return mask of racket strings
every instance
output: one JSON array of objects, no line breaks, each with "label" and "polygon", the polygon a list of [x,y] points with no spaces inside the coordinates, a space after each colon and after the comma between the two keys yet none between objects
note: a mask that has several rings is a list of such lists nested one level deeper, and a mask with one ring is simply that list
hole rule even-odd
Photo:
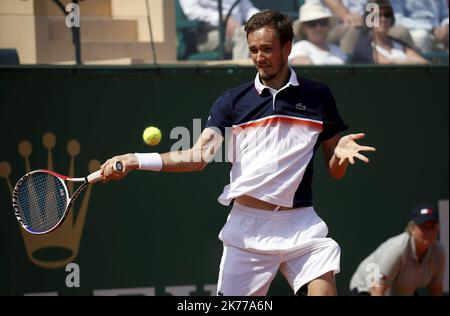
[{"label": "racket strings", "polygon": [[61,219],[64,215],[67,204],[67,198],[64,184],[55,176],[42,172],[30,174],[21,184],[17,189],[16,199],[16,210],[26,228],[33,232],[44,232],[53,228]]}]

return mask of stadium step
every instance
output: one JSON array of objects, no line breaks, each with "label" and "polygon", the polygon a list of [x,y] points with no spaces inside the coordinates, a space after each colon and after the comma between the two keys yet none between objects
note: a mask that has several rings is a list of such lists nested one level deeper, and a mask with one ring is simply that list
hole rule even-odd
[{"label": "stadium step", "polygon": [[[112,9],[111,0],[83,0],[79,1],[80,11],[83,16],[108,17],[112,17]],[[39,0],[39,5],[35,5],[35,15],[40,16],[62,16],[62,10],[57,6],[53,0]],[[70,0],[59,0],[65,6],[72,1]]]},{"label": "stadium step", "polygon": [[[152,54],[150,42],[88,42],[82,44],[82,58],[85,63],[91,63],[97,61],[118,59],[122,59],[126,58],[134,63],[152,63]],[[65,41],[48,41],[45,46],[40,49],[38,59],[42,63],[69,63],[74,60],[74,49],[72,43]],[[167,57],[163,55],[158,57],[158,61],[163,62],[168,62]]]},{"label": "stadium step", "polygon": [[[81,39],[82,43],[95,41],[96,42],[107,42],[111,41],[116,42],[127,42],[138,41],[137,20],[119,20],[110,18],[86,17],[80,22]],[[64,17],[50,17],[48,20],[48,39],[50,40],[65,41],[63,40],[72,41],[71,29],[66,26]]]}]

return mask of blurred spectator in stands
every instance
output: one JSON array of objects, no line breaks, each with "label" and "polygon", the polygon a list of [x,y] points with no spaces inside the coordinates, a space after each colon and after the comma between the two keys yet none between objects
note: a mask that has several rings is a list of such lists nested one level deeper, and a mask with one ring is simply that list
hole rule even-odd
[{"label": "blurred spectator in stands", "polygon": [[422,52],[426,53],[435,50],[443,49],[448,50],[449,36],[449,17],[448,2],[445,0],[397,0],[392,3],[397,24],[409,29],[415,44]]},{"label": "blurred spectator in stands", "polygon": [[[220,36],[219,31],[219,21],[218,2],[215,0],[178,0],[186,17],[190,20],[196,20],[204,22],[201,30],[199,30],[197,40],[197,49],[200,53],[213,51],[218,48]],[[245,23],[251,16],[260,11],[248,0],[241,0],[239,4],[235,6],[225,28],[225,34],[226,40],[224,44],[225,51],[227,55],[231,55],[233,59],[245,59],[249,58],[249,52],[245,33],[243,27]],[[222,11],[223,19],[225,19],[235,0],[222,0]]]},{"label": "blurred spectator in stands", "polygon": [[437,239],[439,228],[438,210],[434,204],[422,204],[417,206],[412,210],[410,220],[404,233],[393,237],[384,242],[359,265],[350,282],[351,295],[364,295],[381,296],[385,295],[402,296],[408,296],[417,295],[417,289],[426,287],[429,295],[443,295],[443,287],[446,257],[444,246]]},{"label": "blurred spectator in stands", "polygon": [[370,27],[368,33],[359,40],[352,55],[352,63],[385,64],[425,64],[429,62],[421,56],[413,49],[404,45],[398,41],[388,36],[388,30],[394,25],[395,21],[392,7],[389,0],[372,0],[368,2],[378,4],[379,8],[379,26]]},{"label": "blurred spectator in stands", "polygon": [[[355,46],[358,41],[364,34],[365,28],[364,29],[366,9],[368,1],[366,0],[305,0],[305,3],[320,3],[328,7],[334,15],[339,20],[331,29],[328,38],[328,42],[340,45],[342,50],[349,55],[353,52]],[[389,31],[389,36],[394,38],[406,45],[414,48],[414,43],[409,32],[405,27],[399,26],[392,26]]]},{"label": "blurred spectator in stands", "polygon": [[293,45],[289,59],[290,64],[345,64],[347,56],[338,46],[327,43],[327,37],[329,30],[330,18],[332,15],[325,7],[320,4],[314,3],[309,3],[302,5],[299,11],[299,20],[294,23],[294,32],[297,37],[302,39]]}]

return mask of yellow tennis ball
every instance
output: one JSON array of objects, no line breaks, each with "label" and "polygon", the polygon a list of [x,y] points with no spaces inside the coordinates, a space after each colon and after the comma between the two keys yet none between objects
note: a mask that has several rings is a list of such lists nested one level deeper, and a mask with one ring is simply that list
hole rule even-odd
[{"label": "yellow tennis ball", "polygon": [[151,126],[145,129],[142,136],[145,143],[149,145],[158,145],[161,139],[161,132],[157,127]]}]

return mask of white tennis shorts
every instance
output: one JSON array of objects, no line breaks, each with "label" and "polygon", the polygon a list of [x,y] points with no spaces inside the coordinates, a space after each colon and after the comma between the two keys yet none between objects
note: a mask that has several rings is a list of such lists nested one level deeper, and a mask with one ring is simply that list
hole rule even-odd
[{"label": "white tennis shorts", "polygon": [[340,271],[340,246],[332,239],[326,237],[328,233],[327,225],[316,213],[312,207],[307,207],[281,211],[264,211],[246,207],[235,202],[226,222],[219,235],[219,239],[223,241],[224,248],[220,266],[218,285],[218,294],[228,296],[262,296],[267,294],[271,282],[280,269],[295,293],[304,285],[324,274],[331,271],[335,274]]}]

